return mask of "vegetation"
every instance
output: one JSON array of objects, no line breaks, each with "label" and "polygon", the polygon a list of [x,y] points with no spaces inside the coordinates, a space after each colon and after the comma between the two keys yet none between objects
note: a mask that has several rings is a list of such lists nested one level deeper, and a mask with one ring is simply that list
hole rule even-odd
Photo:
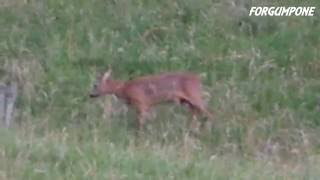
[{"label": "vegetation", "polygon": [[[20,91],[14,125],[8,129],[0,128],[0,179],[193,179],[318,179],[320,175],[320,89],[320,40],[319,1],[270,1],[176,0],[139,0],[135,1],[119,0],[45,0],[1,0],[0,8],[0,81],[18,81]],[[197,136],[188,133],[190,118],[186,109],[172,105],[159,106],[144,131],[137,137],[135,133],[135,112],[113,97],[107,97],[96,100],[89,99],[88,94],[97,73],[106,70],[110,64],[113,69],[113,77],[119,79],[130,79],[141,75],[169,71],[191,71],[200,74],[205,85],[205,96],[211,109],[215,111],[215,123],[211,132],[206,131]],[[265,3],[276,5],[301,5],[317,7],[316,17],[248,17],[248,7]]]}]

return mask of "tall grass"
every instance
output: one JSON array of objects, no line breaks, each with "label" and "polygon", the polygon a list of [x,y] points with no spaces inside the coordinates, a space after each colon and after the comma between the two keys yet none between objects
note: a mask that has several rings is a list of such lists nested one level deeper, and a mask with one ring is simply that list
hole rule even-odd
[{"label": "tall grass", "polygon": [[[320,79],[320,55],[318,51],[320,45],[318,8],[315,17],[248,17],[248,7],[264,2],[259,1],[190,1],[127,1],[123,0],[109,1],[60,0],[0,1],[0,81],[18,81],[20,92],[14,125],[9,129],[0,129],[0,179],[318,179],[319,175]],[[88,94],[96,74],[107,69],[109,65],[113,67],[113,78],[130,79],[142,75],[170,71],[192,71],[201,75],[205,88],[205,96],[210,108],[215,111],[215,122],[212,131],[195,136],[189,134],[189,116],[186,109],[175,106],[159,106],[152,112],[153,116],[140,136],[135,136],[135,112],[113,97],[90,100]],[[304,5],[320,7],[318,1],[306,1]],[[294,2],[280,2],[287,5]],[[277,0],[268,2],[278,4]]]}]

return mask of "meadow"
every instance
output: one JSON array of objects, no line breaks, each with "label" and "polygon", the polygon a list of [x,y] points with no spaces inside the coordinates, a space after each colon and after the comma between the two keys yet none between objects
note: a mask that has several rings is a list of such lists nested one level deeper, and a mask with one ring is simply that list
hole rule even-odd
[{"label": "meadow", "polygon": [[[201,0],[135,0],[0,0],[0,82],[15,81],[19,86],[19,96],[12,126],[8,129],[0,127],[0,179],[42,180],[47,179],[190,179],[320,179],[320,33],[319,1],[307,1]],[[144,131],[136,135],[135,112],[119,100],[111,96],[93,100],[88,96],[97,74],[107,70],[109,65],[113,68],[113,78],[126,80],[144,75],[172,71],[190,71],[200,75],[204,85],[204,96],[210,109],[215,112],[215,121],[211,131],[206,131],[196,136],[189,133],[190,116],[185,108],[166,104],[154,109]],[[258,5],[317,6],[315,17],[248,17],[249,7]]]}]

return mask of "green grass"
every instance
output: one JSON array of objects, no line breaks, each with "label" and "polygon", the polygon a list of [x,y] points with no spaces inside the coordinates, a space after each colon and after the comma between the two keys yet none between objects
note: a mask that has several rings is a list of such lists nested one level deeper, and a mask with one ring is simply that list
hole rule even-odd
[{"label": "green grass", "polygon": [[[236,6],[223,0],[184,1],[180,0],[150,1],[142,0],[134,1],[118,0],[114,1],[56,0],[37,1],[3,0],[0,5],[0,82],[16,80],[20,88],[14,125],[9,129],[0,129],[0,179],[185,179],[319,179],[320,132],[320,46],[319,1],[305,1],[306,6],[317,6],[316,17],[249,17],[245,9],[248,4],[255,5],[261,1],[237,1]],[[186,109],[175,106],[159,106],[152,112],[153,116],[142,133],[136,136],[134,111],[125,107],[122,102],[110,97],[93,100],[87,97],[97,73],[106,70],[110,64],[113,70],[113,77],[117,79],[131,79],[137,76],[168,71],[192,71],[201,75],[209,107],[215,112],[215,123],[211,132],[204,132],[197,136],[189,134],[190,117]],[[293,4],[288,1],[267,1],[276,4]]]}]

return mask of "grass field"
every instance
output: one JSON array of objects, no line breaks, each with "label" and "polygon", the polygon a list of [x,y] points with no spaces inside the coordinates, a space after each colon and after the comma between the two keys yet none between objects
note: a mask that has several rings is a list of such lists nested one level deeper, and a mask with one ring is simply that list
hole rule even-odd
[{"label": "grass field", "polygon": [[[174,0],[139,0],[135,1],[123,0],[0,0],[0,82],[15,81],[19,84],[19,97],[14,117],[15,122],[10,129],[0,128],[0,179],[42,180],[47,179],[128,179],[320,179],[320,22],[319,15],[320,1],[274,1]],[[153,116],[143,132],[136,136],[135,127],[135,112],[113,97],[107,97],[96,100],[89,99],[88,94],[98,72],[105,71],[110,64],[113,70],[113,77],[117,79],[130,79],[142,75],[170,71],[190,71],[200,74],[204,83],[205,97],[209,106],[215,113],[215,122],[211,132],[205,131],[197,136],[188,133],[191,119],[186,109],[172,105],[159,106],[152,112]],[[315,17],[248,17],[248,8],[258,4],[317,6]]]}]

